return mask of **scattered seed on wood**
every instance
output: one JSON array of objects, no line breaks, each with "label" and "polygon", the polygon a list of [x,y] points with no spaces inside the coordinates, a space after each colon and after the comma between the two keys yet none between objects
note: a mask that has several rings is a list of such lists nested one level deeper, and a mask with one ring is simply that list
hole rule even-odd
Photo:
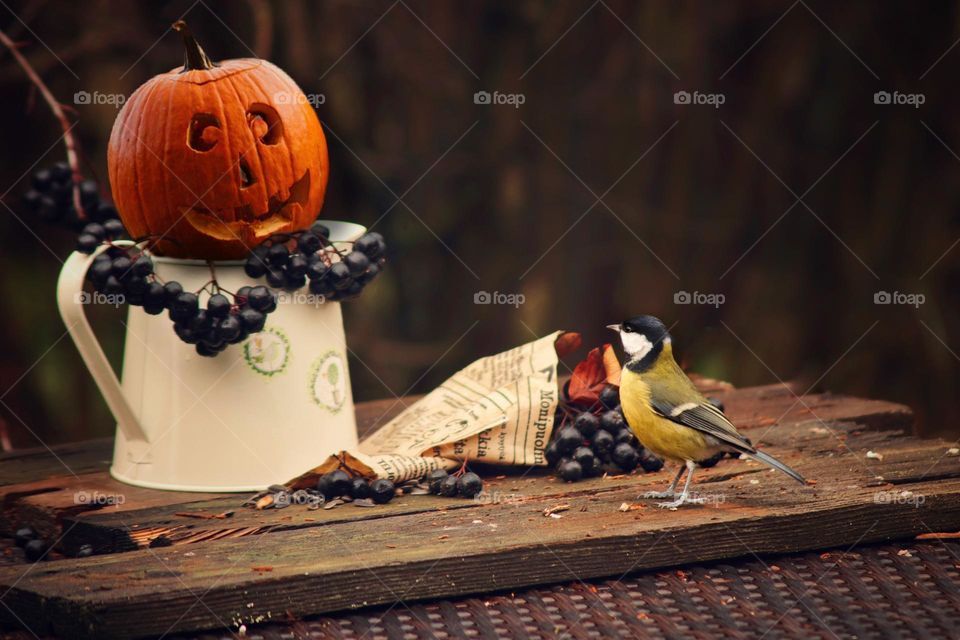
[{"label": "scattered seed on wood", "polygon": [[176,516],[201,519],[225,519],[233,516],[235,511],[226,511],[218,514],[210,514],[187,512],[178,512],[174,514]]},{"label": "scattered seed on wood", "polygon": [[417,486],[419,487],[413,487],[410,492],[410,495],[429,495],[430,493],[429,489]]},{"label": "scattered seed on wood", "polygon": [[884,459],[884,455],[877,452],[870,450],[872,451],[867,451],[866,456],[869,459],[873,459],[881,461]]},{"label": "scattered seed on wood", "polygon": [[266,491],[262,491],[255,494],[243,502],[240,506],[255,506],[259,500],[270,494]]},{"label": "scattered seed on wood", "polygon": [[336,507],[345,503],[341,499],[337,498],[330,501],[323,505],[323,509],[328,510]]},{"label": "scattered seed on wood", "polygon": [[566,511],[570,509],[570,504],[562,504],[549,507],[543,510],[543,515],[546,517],[552,516],[554,514],[561,512]]},{"label": "scattered seed on wood", "polygon": [[353,500],[353,505],[357,507],[372,507],[376,506],[372,499],[366,498],[362,498],[364,499],[359,499]]},{"label": "scattered seed on wood", "polygon": [[947,449],[946,455],[951,456],[960,456],[960,448],[954,447]]},{"label": "scattered seed on wood", "polygon": [[273,571],[273,567],[271,566],[255,566],[251,567],[252,570],[258,572],[269,572]]},{"label": "scattered seed on wood", "polygon": [[266,495],[256,501],[255,507],[257,510],[261,510],[269,508],[273,505],[274,499],[272,495]]},{"label": "scattered seed on wood", "polygon": [[641,503],[631,504],[632,503],[623,502],[618,509],[618,511],[622,512],[637,511],[646,509],[646,505]]},{"label": "scattered seed on wood", "polygon": [[396,549],[397,547],[396,545],[390,544],[386,544],[385,547],[391,549]]},{"label": "scattered seed on wood", "polygon": [[437,540],[445,540],[449,538],[449,535],[446,534],[438,536]]}]

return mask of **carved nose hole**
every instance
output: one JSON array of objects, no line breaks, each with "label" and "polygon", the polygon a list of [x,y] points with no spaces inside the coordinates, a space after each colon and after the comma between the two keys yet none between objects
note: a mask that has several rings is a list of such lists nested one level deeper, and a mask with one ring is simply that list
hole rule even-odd
[{"label": "carved nose hole", "polygon": [[256,183],[256,181],[245,159],[241,157],[239,162],[240,180],[240,185],[242,189],[247,188]]}]

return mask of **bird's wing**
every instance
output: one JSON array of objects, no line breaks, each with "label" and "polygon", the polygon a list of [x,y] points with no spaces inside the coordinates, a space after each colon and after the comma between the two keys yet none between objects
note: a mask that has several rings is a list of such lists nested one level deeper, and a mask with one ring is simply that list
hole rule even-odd
[{"label": "bird's wing", "polygon": [[667,419],[709,435],[741,452],[754,453],[755,449],[736,429],[732,423],[721,412],[702,396],[691,386],[692,393],[677,392],[660,384],[648,382],[651,392],[651,406],[656,413]]}]

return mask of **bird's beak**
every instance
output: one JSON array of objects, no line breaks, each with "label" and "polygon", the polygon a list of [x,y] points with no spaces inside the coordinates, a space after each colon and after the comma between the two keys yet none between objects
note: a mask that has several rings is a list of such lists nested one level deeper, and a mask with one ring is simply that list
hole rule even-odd
[{"label": "bird's beak", "polygon": [[620,325],[618,324],[610,324],[612,325],[607,325],[606,328],[614,331],[619,332],[620,330]]}]

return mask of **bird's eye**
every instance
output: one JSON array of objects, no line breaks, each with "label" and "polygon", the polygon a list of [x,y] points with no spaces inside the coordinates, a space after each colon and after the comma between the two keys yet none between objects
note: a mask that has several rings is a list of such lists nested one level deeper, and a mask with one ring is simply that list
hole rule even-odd
[{"label": "bird's eye", "polygon": [[633,330],[632,328],[628,326],[624,326],[622,330],[623,330],[623,332],[629,333],[633,332]]}]

